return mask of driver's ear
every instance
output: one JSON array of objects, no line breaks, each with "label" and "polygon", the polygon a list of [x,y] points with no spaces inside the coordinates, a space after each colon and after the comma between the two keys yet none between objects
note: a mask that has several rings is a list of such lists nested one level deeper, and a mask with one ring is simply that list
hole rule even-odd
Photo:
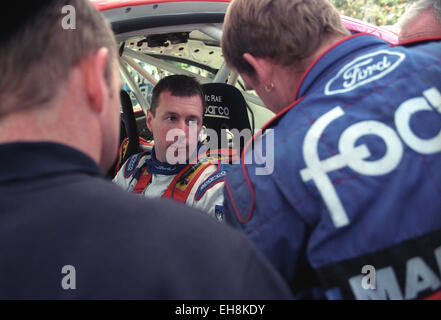
[{"label": "driver's ear", "polygon": [[109,50],[103,47],[94,53],[85,57],[80,64],[80,68],[82,73],[85,89],[89,103],[89,106],[97,112],[103,112],[105,101],[111,92],[112,89],[109,85],[105,75],[109,58]]}]

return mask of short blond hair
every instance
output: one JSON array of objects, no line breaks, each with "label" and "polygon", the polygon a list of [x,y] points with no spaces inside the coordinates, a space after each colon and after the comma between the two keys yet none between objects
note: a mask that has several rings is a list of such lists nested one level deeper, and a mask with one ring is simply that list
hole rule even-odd
[{"label": "short blond hair", "polygon": [[294,66],[315,52],[327,36],[334,35],[348,36],[349,32],[344,26],[336,8],[328,0],[234,0],[230,5],[224,23],[222,43],[223,54],[228,65],[241,73],[254,74],[254,70],[243,58],[243,53],[249,53],[256,57],[262,57],[269,58],[279,64],[286,66]]}]

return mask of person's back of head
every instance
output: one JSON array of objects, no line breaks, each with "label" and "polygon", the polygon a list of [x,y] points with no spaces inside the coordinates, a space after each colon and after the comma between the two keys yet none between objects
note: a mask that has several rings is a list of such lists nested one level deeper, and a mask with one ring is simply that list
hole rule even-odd
[{"label": "person's back of head", "polygon": [[[97,11],[89,1],[79,0],[48,0],[41,3],[32,14],[28,14],[27,18],[6,37],[0,42],[0,61],[2,61],[2,76],[0,80],[0,115],[26,108],[36,107],[48,104],[60,90],[66,81],[72,67],[78,63],[84,56],[97,50],[102,47],[107,47],[111,56],[115,51],[115,42],[105,18]],[[63,21],[68,11],[62,9],[67,6],[75,7],[75,24],[68,25]],[[109,79],[111,71],[109,64],[107,71]],[[74,29],[69,29],[71,25]]]},{"label": "person's back of head", "polygon": [[416,40],[423,38],[436,37],[441,37],[441,0],[419,0],[410,7],[400,18],[397,24],[400,29],[399,38],[400,42]]},{"label": "person's back of head", "polygon": [[344,37],[350,34],[343,24],[336,8],[328,0],[255,0],[251,1],[245,0],[234,0],[230,5],[225,19],[222,42],[223,54],[228,64],[240,73],[254,74],[254,69],[243,57],[243,53],[251,53],[254,57],[271,58],[275,63],[285,66],[296,66],[306,58],[310,57],[328,39],[334,37]]},{"label": "person's back of head", "polygon": [[[36,141],[46,140],[72,144],[90,155],[87,144],[88,138],[96,161],[101,163],[105,154],[109,154],[109,147],[104,148],[100,145],[113,144],[108,137],[118,141],[116,134],[100,135],[98,130],[111,125],[97,119],[96,125],[92,120],[87,128],[86,119],[88,111],[83,106],[94,106],[97,113],[104,116],[119,130],[119,110],[109,113],[106,106],[111,103],[119,106],[118,86],[115,79],[119,79],[116,60],[116,43],[110,25],[104,17],[88,0],[47,0],[31,5],[32,12],[25,11],[24,17],[19,17],[17,25],[8,29],[8,34],[0,41],[0,61],[2,61],[2,76],[0,80],[0,143],[28,140]],[[13,5],[7,4],[5,11],[14,18],[23,12]],[[95,130],[90,136],[86,137],[88,130]],[[80,70],[74,78],[74,71]],[[113,162],[110,158],[104,162]],[[87,130],[82,130],[81,125]],[[110,166],[106,163],[104,167]]]}]

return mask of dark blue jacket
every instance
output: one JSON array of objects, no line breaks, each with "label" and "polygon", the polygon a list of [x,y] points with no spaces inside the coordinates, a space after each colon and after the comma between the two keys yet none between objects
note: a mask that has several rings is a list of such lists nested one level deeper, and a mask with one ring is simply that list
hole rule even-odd
[{"label": "dark blue jacket", "polygon": [[[411,299],[431,296],[441,289],[441,41],[417,44],[410,47],[393,47],[374,36],[360,35],[348,38],[332,48],[319,58],[306,73],[296,93],[296,102],[280,114],[269,127],[273,128],[274,142],[268,129],[262,143],[266,151],[268,162],[263,173],[255,172],[264,165],[250,164],[244,169],[235,165],[227,176],[225,210],[226,220],[249,235],[282,274],[299,297],[326,297],[330,299],[352,298],[365,299]],[[251,152],[247,152],[244,163],[250,163]],[[375,271],[376,281],[370,286],[367,280],[372,279]]]},{"label": "dark blue jacket", "polygon": [[97,165],[85,154],[62,145],[47,143],[18,143],[0,145],[0,299],[212,299],[269,299],[290,298],[289,290],[278,274],[255,251],[246,237],[199,212],[168,200],[151,200],[127,193],[103,178]]}]

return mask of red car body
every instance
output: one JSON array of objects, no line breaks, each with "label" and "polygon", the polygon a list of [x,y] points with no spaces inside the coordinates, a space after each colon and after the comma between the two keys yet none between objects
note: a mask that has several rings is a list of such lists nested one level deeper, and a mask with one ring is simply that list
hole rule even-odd
[{"label": "red car body", "polygon": [[[119,8],[126,7],[130,7],[144,5],[159,4],[175,2],[231,2],[231,0],[90,0],[100,11],[104,11]],[[350,30],[354,32],[366,33],[373,34],[393,44],[398,44],[398,35],[394,32],[390,30],[353,18],[345,16],[342,16],[342,20],[345,26]]]}]

